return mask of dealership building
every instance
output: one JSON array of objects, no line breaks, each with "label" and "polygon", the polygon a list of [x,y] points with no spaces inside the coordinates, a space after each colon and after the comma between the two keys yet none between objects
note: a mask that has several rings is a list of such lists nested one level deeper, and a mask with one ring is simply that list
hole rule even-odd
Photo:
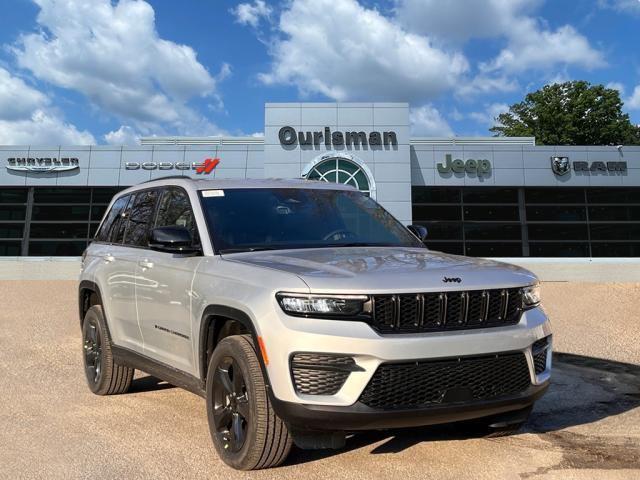
[{"label": "dealership building", "polygon": [[410,136],[408,104],[400,103],[270,103],[265,105],[264,137],[152,137],[143,139],[140,146],[0,146],[0,256],[79,256],[91,239],[112,196],[122,188],[164,176],[176,175],[204,178],[302,178],[347,183],[369,194],[404,223],[424,224],[429,230],[427,245],[436,250],[481,257],[640,257],[640,146],[536,146],[534,138],[427,138]]}]

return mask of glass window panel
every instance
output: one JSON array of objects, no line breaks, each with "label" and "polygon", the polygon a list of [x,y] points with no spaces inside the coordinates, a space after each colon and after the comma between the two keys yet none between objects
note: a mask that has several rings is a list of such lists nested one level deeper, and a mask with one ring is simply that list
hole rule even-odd
[{"label": "glass window panel", "polygon": [[459,255],[463,255],[464,253],[463,243],[451,242],[432,242],[427,240],[425,243],[428,248],[432,250],[447,253]]},{"label": "glass window panel", "polygon": [[586,221],[586,208],[581,206],[566,206],[558,205],[556,206],[527,206],[526,209],[527,221]]},{"label": "glass window panel", "polygon": [[518,190],[515,188],[474,188],[472,187],[463,189],[463,203],[497,203],[501,204],[512,203],[518,203]]},{"label": "glass window panel", "polygon": [[155,223],[155,227],[170,226],[181,226],[187,228],[191,233],[192,237],[196,243],[199,243],[195,221],[189,198],[185,191],[178,189],[166,189],[163,194],[159,204]]},{"label": "glass window panel", "polygon": [[0,256],[21,256],[21,242],[9,241],[0,241]]},{"label": "glass window panel", "polygon": [[460,188],[416,186],[412,188],[412,199],[413,203],[461,203],[461,192]]},{"label": "glass window panel", "polygon": [[530,256],[535,257],[585,257],[589,256],[588,243],[570,243],[566,242],[558,243],[547,243],[529,242]]},{"label": "glass window panel", "polygon": [[34,190],[34,203],[76,203],[74,204],[90,203],[90,199],[91,189],[87,187],[69,188],[64,188],[56,187],[50,188],[36,187]]},{"label": "glass window panel", "polygon": [[125,187],[115,187],[113,188],[109,187],[107,188],[93,188],[93,194],[92,201],[95,205],[95,203],[103,203],[107,204],[111,202],[112,198],[120,191]]},{"label": "glass window panel", "polygon": [[640,188],[636,187],[609,187],[605,188],[587,188],[587,199],[589,203],[640,203]]},{"label": "glass window panel", "polygon": [[158,194],[158,190],[147,190],[137,194],[130,213],[126,232],[125,234],[124,243],[128,245],[141,246],[146,246],[148,239],[148,228],[152,221],[156,200]]},{"label": "glass window panel", "polygon": [[589,217],[590,221],[640,221],[640,206],[589,206]]},{"label": "glass window panel", "polygon": [[128,217],[130,213],[132,205],[135,199],[136,195],[134,192],[133,194],[122,197],[126,203],[122,214],[116,216],[115,220],[109,231],[105,230],[105,235],[109,236],[109,241],[113,243],[119,244],[123,243],[128,223]]},{"label": "glass window panel", "polygon": [[557,203],[585,203],[584,189],[580,188],[560,187],[549,187],[547,188],[525,188],[525,203],[529,204],[538,203],[556,204]]},{"label": "glass window panel", "polygon": [[462,240],[462,223],[458,222],[435,222],[431,223],[427,222],[420,223],[425,226],[428,232],[427,238],[430,240]]},{"label": "glass window panel", "polygon": [[91,223],[89,229],[89,238],[94,238],[97,230],[99,226],[99,223]]},{"label": "glass window panel", "polygon": [[29,256],[81,256],[88,243],[85,241],[68,241],[60,240],[58,241],[33,241],[29,242]]},{"label": "glass window panel", "polygon": [[24,220],[25,218],[26,206],[0,206],[0,220]]},{"label": "glass window panel", "polygon": [[480,257],[522,257],[522,247],[521,243],[508,243],[504,242],[496,243],[471,243],[467,242],[465,246],[466,255]]},{"label": "glass window panel", "polygon": [[30,238],[87,238],[88,225],[85,223],[76,223],[72,224],[62,223],[32,223],[30,229]]},{"label": "glass window panel", "polygon": [[10,224],[0,223],[0,239],[11,239],[22,238],[23,234],[24,226],[25,225],[21,223],[17,224]]},{"label": "glass window panel", "polygon": [[28,190],[25,188],[6,188],[4,187],[0,189],[0,203],[27,203],[27,194]]},{"label": "glass window panel", "polygon": [[595,257],[640,257],[640,243],[608,243],[594,242],[592,245],[592,255]]},{"label": "glass window panel", "polygon": [[592,240],[635,240],[640,241],[640,224],[594,224],[590,224],[591,238]]},{"label": "glass window panel", "polygon": [[94,221],[100,221],[102,218],[107,208],[107,205],[97,205],[93,204],[91,208],[91,220]]},{"label": "glass window panel", "polygon": [[433,206],[413,205],[413,219],[417,222],[433,221],[452,220],[462,220],[462,210],[460,206]]},{"label": "glass window panel", "polygon": [[32,220],[37,221],[89,221],[89,206],[72,205],[50,206],[34,205],[32,215]]},{"label": "glass window panel", "polygon": [[465,240],[521,240],[521,228],[520,224],[484,223],[475,224],[473,223],[465,223]]},{"label": "glass window panel", "polygon": [[519,211],[518,206],[503,206],[495,205],[469,206],[465,205],[464,210],[464,217],[465,221],[473,220],[480,221],[484,220],[491,221],[519,221]]},{"label": "glass window panel", "polygon": [[552,224],[531,224],[527,225],[529,238],[531,240],[588,240],[587,224],[562,224],[554,223]]}]

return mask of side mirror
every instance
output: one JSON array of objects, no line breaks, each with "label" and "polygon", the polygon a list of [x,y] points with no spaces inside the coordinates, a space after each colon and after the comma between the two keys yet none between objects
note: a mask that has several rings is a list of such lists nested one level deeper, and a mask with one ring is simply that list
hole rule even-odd
[{"label": "side mirror", "polygon": [[166,226],[153,229],[149,243],[149,247],[155,250],[171,253],[182,253],[187,254],[199,251],[199,248],[193,245],[193,240],[190,232],[187,228],[179,226]]},{"label": "side mirror", "polygon": [[424,242],[426,238],[428,233],[427,228],[421,225],[410,225],[406,228],[413,234],[422,242]]}]

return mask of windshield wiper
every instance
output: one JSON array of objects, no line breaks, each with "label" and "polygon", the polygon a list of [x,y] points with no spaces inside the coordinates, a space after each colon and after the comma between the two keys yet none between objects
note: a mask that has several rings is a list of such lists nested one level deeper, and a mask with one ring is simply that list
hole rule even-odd
[{"label": "windshield wiper", "polygon": [[244,247],[223,249],[218,252],[221,254],[239,253],[246,252],[251,252],[271,250],[275,250],[275,247],[262,246],[257,247]]}]

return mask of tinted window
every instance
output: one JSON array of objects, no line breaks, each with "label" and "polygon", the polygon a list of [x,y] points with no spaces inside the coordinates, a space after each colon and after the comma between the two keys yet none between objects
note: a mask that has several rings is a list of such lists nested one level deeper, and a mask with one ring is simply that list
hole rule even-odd
[{"label": "tinted window", "polygon": [[624,224],[591,224],[590,228],[591,232],[591,240],[640,240],[640,223]]},{"label": "tinted window", "polygon": [[32,216],[32,220],[37,221],[54,221],[58,220],[63,221],[88,221],[89,217],[89,205],[66,205],[54,206],[34,205]]},{"label": "tinted window", "polygon": [[147,190],[137,194],[129,215],[124,241],[125,245],[140,246],[147,246],[148,242],[148,228],[152,221],[157,195],[157,190]]},{"label": "tinted window", "polygon": [[22,224],[10,224],[0,223],[0,238],[22,238],[24,225]]},{"label": "tinted window", "polygon": [[542,243],[530,242],[530,256],[535,257],[580,257],[589,256],[589,249],[587,243],[570,243],[566,242],[560,243]]},{"label": "tinted window", "polygon": [[164,191],[158,206],[158,211],[155,223],[155,227],[170,226],[179,226],[187,228],[191,233],[192,237],[196,243],[199,243],[197,236],[197,231],[193,213],[187,193],[184,190],[171,188]]},{"label": "tinted window", "polygon": [[412,187],[412,199],[413,203],[460,203],[461,199],[461,191],[459,188],[441,187]]},{"label": "tinted window", "polygon": [[123,243],[128,223],[128,218],[130,213],[131,207],[135,198],[136,194],[135,193],[128,196],[128,201],[122,212],[116,219],[111,229],[110,233],[108,233],[109,237],[111,243],[119,244]]},{"label": "tinted window", "polygon": [[86,241],[33,241],[29,242],[29,250],[28,254],[31,256],[80,256],[86,247],[87,243]]},{"label": "tinted window", "polygon": [[0,191],[0,203],[26,203],[27,199],[27,189],[4,188],[4,186]]},{"label": "tinted window", "polygon": [[429,249],[441,252],[459,255],[464,255],[464,248],[462,243],[454,242],[433,242],[427,241],[426,244]]},{"label": "tinted window", "polygon": [[528,234],[530,240],[583,240],[587,239],[587,224],[556,224],[528,224]]},{"label": "tinted window", "polygon": [[505,206],[487,205],[485,206],[465,206],[464,211],[464,218],[466,221],[471,220],[475,220],[480,221],[484,220],[489,221],[503,220],[510,221],[515,221],[519,220],[519,210],[518,206]]},{"label": "tinted window", "polygon": [[489,257],[518,257],[522,256],[522,247],[520,243],[505,243],[502,242],[498,243],[466,243],[466,255],[472,256]]},{"label": "tinted window", "polygon": [[418,222],[442,220],[462,220],[462,208],[459,206],[439,206],[435,205],[431,206],[413,205],[413,215],[414,221]]},{"label": "tinted window", "polygon": [[640,203],[640,188],[626,187],[627,188],[619,187],[611,187],[607,188],[591,188],[587,189],[587,198],[590,203]]},{"label": "tinted window", "polygon": [[511,203],[518,203],[518,191],[514,188],[466,188],[463,192],[463,203],[496,203],[500,204]]},{"label": "tinted window", "polygon": [[544,203],[548,204],[563,203],[584,203],[585,201],[584,190],[580,188],[567,188],[558,187],[554,188],[529,188],[525,189],[525,203]]},{"label": "tinted window", "polygon": [[57,188],[36,188],[34,192],[34,203],[90,203],[91,188]]},{"label": "tinted window", "polygon": [[123,211],[127,204],[129,196],[125,196],[118,199],[114,204],[108,215],[105,219],[99,232],[96,236],[96,240],[101,241],[107,241],[110,237],[111,232],[114,224]]},{"label": "tinted window", "polygon": [[589,207],[589,217],[591,221],[640,221],[640,206],[596,206],[592,207]]},{"label": "tinted window", "polygon": [[465,223],[465,236],[466,240],[521,240],[521,228],[520,224],[479,223]]},{"label": "tinted window", "polygon": [[530,206],[526,208],[527,220],[532,221],[582,221],[586,220],[586,208],[581,206]]},{"label": "tinted window", "polygon": [[121,186],[113,188],[109,187],[109,188],[93,188],[92,201],[94,203],[106,203],[106,204],[110,203],[112,199],[118,192],[122,190]]},{"label": "tinted window", "polygon": [[24,220],[25,218],[26,206],[0,206],[0,220]]},{"label": "tinted window", "polygon": [[54,223],[32,223],[30,230],[30,238],[87,238],[88,226],[86,223],[64,223],[60,224]]},{"label": "tinted window", "polygon": [[421,222],[420,224],[424,225],[428,231],[427,239],[432,240],[462,240],[462,223],[456,222],[437,222],[429,223]]},{"label": "tinted window", "polygon": [[0,241],[0,256],[19,256],[21,253],[21,242],[12,242]]},{"label": "tinted window", "polygon": [[372,246],[404,246],[421,247],[420,242],[401,224],[369,197],[360,192],[340,190],[316,189],[261,188],[257,189],[231,189],[209,196],[202,194],[202,203],[216,249],[220,252],[250,250],[255,248],[268,249],[334,247],[353,245]]}]

